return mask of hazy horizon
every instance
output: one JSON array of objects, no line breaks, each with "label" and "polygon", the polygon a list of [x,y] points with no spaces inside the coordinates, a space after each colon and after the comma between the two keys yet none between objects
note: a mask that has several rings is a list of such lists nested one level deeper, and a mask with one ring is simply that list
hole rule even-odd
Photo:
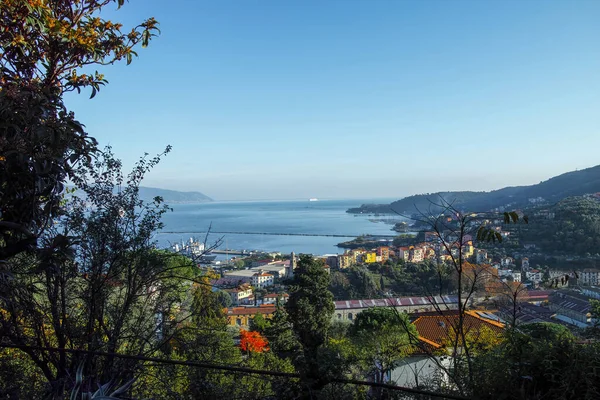
[{"label": "hazy horizon", "polygon": [[578,169],[571,171],[566,171],[560,174],[542,179],[537,182],[528,183],[520,185],[509,185],[487,189],[483,189],[479,190],[467,188],[433,190],[411,193],[402,193],[391,196],[382,196],[368,197],[361,196],[333,197],[324,196],[320,197],[316,196],[304,196],[292,197],[270,198],[216,198],[208,193],[203,192],[202,190],[190,189],[184,187],[180,189],[154,186],[150,186],[145,183],[142,186],[185,192],[200,192],[217,202],[239,202],[282,201],[298,201],[307,200],[311,198],[316,198],[319,200],[368,200],[385,202],[389,202],[401,199],[409,196],[430,193],[453,191],[463,191],[488,192],[512,186],[527,186],[537,184],[564,173],[573,172],[583,169],[595,167],[594,166]]},{"label": "hazy horizon", "polygon": [[304,2],[184,2],[185,10],[157,0],[133,1],[121,10],[106,14],[130,27],[152,15],[160,22],[161,35],[129,66],[117,65],[102,69],[110,83],[91,101],[86,95],[68,94],[66,103],[101,145],[110,145],[127,167],[145,152],[158,153],[169,143],[174,149],[145,179],[144,186],[201,192],[214,199],[399,198],[414,194],[452,190],[488,191],[508,186],[530,185],[570,171],[600,164],[597,154],[600,143],[600,30],[598,1],[502,1]]}]

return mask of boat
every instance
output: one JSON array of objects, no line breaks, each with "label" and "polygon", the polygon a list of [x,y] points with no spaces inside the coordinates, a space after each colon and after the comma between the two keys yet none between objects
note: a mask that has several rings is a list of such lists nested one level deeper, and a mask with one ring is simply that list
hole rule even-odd
[{"label": "boat", "polygon": [[318,201],[318,199],[316,198],[310,198],[309,201],[311,202]]},{"label": "boat", "polygon": [[193,258],[197,258],[198,263],[210,263],[216,259],[217,255],[211,253],[206,251],[206,247],[204,243],[196,240],[193,237],[187,242],[175,243],[172,247],[173,251],[187,256]]}]

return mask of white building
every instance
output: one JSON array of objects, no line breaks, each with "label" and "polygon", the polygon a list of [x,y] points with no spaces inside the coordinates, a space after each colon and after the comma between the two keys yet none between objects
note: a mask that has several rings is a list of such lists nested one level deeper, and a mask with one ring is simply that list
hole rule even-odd
[{"label": "white building", "polygon": [[521,282],[522,280],[522,276],[521,272],[515,271],[513,271],[511,275],[513,279],[513,282]]},{"label": "white building", "polygon": [[579,273],[580,277],[579,279],[582,284],[595,286],[599,284],[600,282],[600,269],[588,268]]},{"label": "white building", "polygon": [[259,272],[256,272],[253,276],[252,274],[251,282],[252,286],[256,288],[262,288],[266,287],[271,286],[274,284],[274,277],[272,274],[264,272],[259,270]]},{"label": "white building", "polygon": [[248,304],[253,297],[252,288],[248,285],[244,285],[237,288],[232,289],[228,289],[224,290],[230,295],[233,305]]},{"label": "white building", "polygon": [[477,264],[481,264],[488,263],[488,252],[485,250],[481,249],[477,249],[476,252],[476,262]]},{"label": "white building", "polygon": [[511,257],[505,257],[501,259],[501,265],[505,267],[511,266],[514,265],[514,259]]},{"label": "white building", "polygon": [[527,280],[533,282],[533,283],[538,284],[542,281],[543,277],[543,273],[541,271],[537,270],[533,270],[525,272]]}]

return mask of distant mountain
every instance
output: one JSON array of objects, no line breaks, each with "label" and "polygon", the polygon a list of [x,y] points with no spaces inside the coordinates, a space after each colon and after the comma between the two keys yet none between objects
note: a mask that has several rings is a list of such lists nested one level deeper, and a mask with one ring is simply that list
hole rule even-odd
[{"label": "distant mountain", "polygon": [[404,214],[415,214],[419,210],[425,213],[435,212],[441,209],[431,204],[440,203],[440,198],[452,203],[454,207],[460,210],[477,211],[485,211],[502,207],[510,207],[517,208],[532,204],[533,199],[543,198],[539,201],[552,204],[571,196],[578,196],[589,193],[600,192],[600,165],[593,167],[560,175],[534,185],[513,187],[508,187],[488,192],[461,191],[457,192],[443,192],[415,195],[404,198],[388,204],[364,204],[359,207],[346,210],[350,213],[391,213],[396,212]]},{"label": "distant mountain", "polygon": [[166,204],[189,203],[193,203],[210,202],[214,200],[200,192],[185,192],[140,186],[139,190],[140,198],[145,201],[149,201],[158,196],[162,197]]}]

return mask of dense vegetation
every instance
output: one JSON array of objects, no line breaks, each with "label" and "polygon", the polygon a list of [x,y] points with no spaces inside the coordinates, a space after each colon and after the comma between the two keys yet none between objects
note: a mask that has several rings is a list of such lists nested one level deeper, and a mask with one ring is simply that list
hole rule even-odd
[{"label": "dense vegetation", "polygon": [[456,289],[453,283],[450,267],[446,265],[438,265],[434,262],[410,263],[390,261],[383,263],[375,263],[364,265],[358,265],[339,271],[331,271],[331,290],[337,300],[348,299],[358,299],[381,298],[391,295],[396,296],[422,295],[440,292],[440,288],[445,295]]},{"label": "dense vegetation", "polygon": [[[423,382],[419,387],[479,398],[537,398],[590,399],[598,397],[600,352],[596,344],[581,345],[562,327],[548,323],[509,328],[498,340],[482,342],[465,332],[463,308],[451,330],[448,349],[435,353],[422,346],[409,316],[390,309],[369,309],[356,316],[353,323],[333,323],[334,308],[332,288],[339,297],[372,297],[389,289],[400,294],[428,290],[452,292],[453,270],[430,264],[372,264],[329,275],[321,263],[308,256],[301,256],[286,306],[278,307],[271,319],[256,316],[249,331],[229,326],[224,295],[209,283],[218,276],[209,270],[200,270],[194,260],[157,249],[152,238],[162,227],[161,217],[170,209],[160,197],[144,202],[139,188],[144,177],[170,149],[153,158],[142,157],[127,176],[109,148],[101,151],[62,101],[65,92],[90,88],[92,98],[106,81],[100,73],[88,75],[80,69],[132,60],[138,45],[146,47],[158,24],[151,18],[123,34],[122,25],[98,17],[107,5],[123,6],[124,0],[86,0],[26,1],[6,0],[0,3],[0,226],[0,397],[12,399],[115,399],[119,398],[190,399],[388,399],[402,396],[382,385],[393,370],[409,358],[417,355],[437,364],[441,354],[454,361],[446,369],[448,379],[433,386]],[[578,207],[569,217],[596,230],[597,222]],[[74,191],[67,197],[66,182],[74,184]],[[586,337],[598,338],[597,329],[591,329]],[[592,312],[599,317],[597,303]]]},{"label": "dense vegetation", "polygon": [[541,216],[533,219],[529,225],[521,231],[521,242],[535,244],[544,254],[559,255],[574,255],[587,256],[594,255],[600,252],[600,201],[591,198],[579,197],[569,197],[544,210],[553,214],[552,218]]}]

